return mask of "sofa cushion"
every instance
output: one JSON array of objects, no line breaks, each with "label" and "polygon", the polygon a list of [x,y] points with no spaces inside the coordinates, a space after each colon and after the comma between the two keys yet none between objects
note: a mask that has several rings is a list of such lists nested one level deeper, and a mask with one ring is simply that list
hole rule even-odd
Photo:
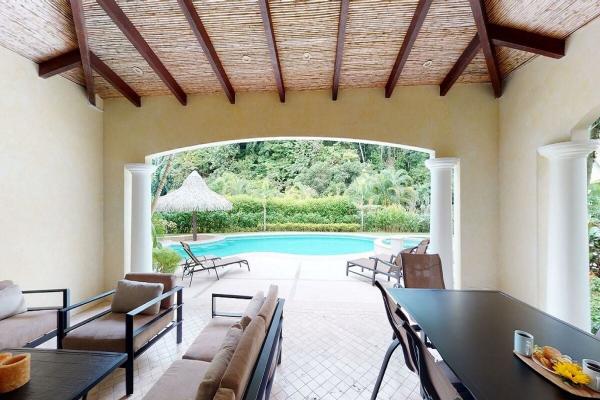
[{"label": "sofa cushion", "polygon": [[252,318],[247,315],[244,315],[240,321],[239,322],[239,323],[243,330],[247,329],[246,328],[250,323],[252,319]]},{"label": "sofa cushion", "polygon": [[275,310],[277,304],[278,294],[278,286],[274,285],[270,285],[267,296],[266,297],[264,303],[259,312],[258,315],[264,319],[265,323],[265,329],[268,330]]},{"label": "sofa cushion", "polygon": [[[163,293],[171,290],[176,287],[176,277],[174,274],[162,273],[129,273],[125,275],[125,279],[133,281],[153,283],[163,283]],[[162,301],[160,308],[165,309],[171,307],[174,303],[174,296],[170,296]]]},{"label": "sofa cushion", "polygon": [[221,380],[231,360],[237,345],[242,335],[242,330],[240,324],[236,324],[231,327],[226,336],[220,349],[213,358],[198,389],[196,400],[212,400],[220,385]]},{"label": "sofa cushion", "polygon": [[178,360],[174,362],[152,387],[148,393],[142,398],[145,400],[163,400],[167,399],[180,400],[194,400],[197,389],[205,374],[209,366],[207,362],[188,360]]},{"label": "sofa cushion", "polygon": [[254,318],[244,332],[238,344],[221,382],[221,387],[231,389],[234,393],[236,399],[241,399],[243,395],[253,369],[261,349],[265,336],[265,321],[261,318]]},{"label": "sofa cushion", "polygon": [[13,284],[2,289],[0,289],[0,320],[19,314],[23,313],[28,310],[25,303],[25,299],[19,287],[19,286]]},{"label": "sofa cushion", "polygon": [[26,344],[41,337],[45,334],[57,329],[57,312],[53,310],[46,310],[44,311],[28,311],[24,313],[18,314],[6,319],[0,320],[0,349],[7,348],[23,347]]},{"label": "sofa cushion", "polygon": [[256,317],[265,300],[264,292],[258,291],[252,298],[248,304],[243,314],[245,316],[252,318]]},{"label": "sofa cushion", "polygon": [[[63,340],[63,347],[66,349],[117,352],[125,352],[125,314],[119,313],[111,313],[92,321],[68,333]],[[136,352],[140,348],[170,323],[173,319],[173,312],[171,311],[154,323],[148,328],[134,338],[134,349]],[[139,315],[134,318],[134,330],[157,317],[149,315]]]},{"label": "sofa cushion", "polygon": [[199,360],[209,362],[213,359],[216,354],[220,349],[231,327],[237,323],[237,321],[224,317],[214,317],[199,334],[183,356],[184,359]]},{"label": "sofa cushion", "polygon": [[[115,313],[126,313],[161,295],[164,287],[162,283],[151,283],[126,280],[119,280],[116,291],[111,304],[111,310]],[[156,315],[160,309],[160,303],[156,303],[145,310],[140,314],[149,315]]]},{"label": "sofa cushion", "polygon": [[213,399],[214,400],[235,400],[236,398],[234,392],[230,389],[223,388],[219,388]]}]

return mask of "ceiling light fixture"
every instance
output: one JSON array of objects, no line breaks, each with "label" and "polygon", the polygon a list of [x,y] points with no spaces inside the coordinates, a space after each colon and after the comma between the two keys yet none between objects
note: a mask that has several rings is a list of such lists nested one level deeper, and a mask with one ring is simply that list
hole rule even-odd
[{"label": "ceiling light fixture", "polygon": [[310,61],[311,57],[311,54],[309,52],[305,52],[303,55],[303,57],[306,61]]},{"label": "ceiling light fixture", "polygon": [[132,69],[135,74],[140,76],[143,75],[143,71],[140,67],[136,66],[133,66]]},{"label": "ceiling light fixture", "polygon": [[243,55],[242,57],[242,61],[245,63],[249,63],[251,61],[251,57],[247,55]]},{"label": "ceiling light fixture", "polygon": [[433,61],[432,60],[428,60],[424,62],[423,65],[424,68],[429,68],[433,65]]}]

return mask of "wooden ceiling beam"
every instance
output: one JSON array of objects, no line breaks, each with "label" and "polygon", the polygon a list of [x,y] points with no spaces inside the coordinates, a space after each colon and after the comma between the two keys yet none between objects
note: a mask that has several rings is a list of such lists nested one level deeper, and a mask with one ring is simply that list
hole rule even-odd
[{"label": "wooden ceiling beam", "polygon": [[528,52],[558,59],[565,55],[565,40],[551,37],[518,29],[493,24],[489,24],[488,29],[489,35],[494,45],[507,47]]},{"label": "wooden ceiling beam", "polygon": [[121,78],[101,60],[93,53],[90,53],[92,66],[95,71],[118,91],[133,104],[137,107],[141,107],[141,97]]},{"label": "wooden ceiling beam", "polygon": [[429,10],[433,0],[419,0],[414,14],[404,38],[403,42],[385,87],[385,97],[387,98],[391,97],[400,76],[421,28]]},{"label": "wooden ceiling beam", "polygon": [[89,103],[95,106],[96,105],[94,85],[92,69],[90,58],[90,53],[87,40],[87,32],[86,25],[83,13],[82,0],[70,0],[70,2],[75,30],[84,74],[86,93]]},{"label": "wooden ceiling beam", "polygon": [[81,60],[79,48],[60,55],[38,64],[38,76],[45,79],[70,70],[80,65],[81,65]]},{"label": "wooden ceiling beam", "polygon": [[179,85],[137,29],[114,0],[97,0],[97,2],[137,50],[182,105],[187,105],[187,95]]},{"label": "wooden ceiling beam", "polygon": [[479,37],[481,46],[486,62],[488,71],[496,99],[502,95],[502,78],[501,78],[494,48],[488,33],[488,24],[487,17],[484,6],[483,0],[469,0],[469,1]]},{"label": "wooden ceiling beam", "polygon": [[178,0],[180,7],[205,54],[208,61],[217,77],[231,104],[235,104],[235,92],[224,69],[207,32],[193,4],[192,0]]},{"label": "wooden ceiling beam", "polygon": [[470,42],[459,58],[440,85],[440,95],[445,96],[453,85],[463,73],[466,68],[471,62],[481,48],[478,34],[477,33]]},{"label": "wooden ceiling beam", "polygon": [[268,0],[258,0],[260,11],[268,45],[270,53],[272,66],[279,95],[280,101],[285,103],[285,89],[277,47]]},{"label": "wooden ceiling beam", "polygon": [[332,99],[337,101],[342,62],[343,59],[345,35],[349,8],[349,0],[341,0],[339,21],[338,26],[338,30],[334,71],[332,89]]}]

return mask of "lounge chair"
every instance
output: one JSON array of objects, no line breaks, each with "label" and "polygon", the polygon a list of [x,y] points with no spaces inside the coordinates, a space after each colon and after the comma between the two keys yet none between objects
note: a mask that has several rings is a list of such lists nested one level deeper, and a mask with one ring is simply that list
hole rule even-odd
[{"label": "lounge chair", "polygon": [[228,257],[224,258],[216,257],[201,259],[194,255],[187,243],[181,242],[186,252],[190,257],[193,263],[191,267],[188,267],[185,273],[190,276],[190,281],[189,285],[191,286],[193,279],[194,272],[209,271],[214,270],[218,281],[220,279],[218,273],[217,268],[237,264],[241,267],[245,265],[250,272],[249,262],[245,259],[237,257]]},{"label": "lounge chair", "polygon": [[182,274],[182,281],[186,275],[190,275],[191,272],[195,267],[200,266],[202,261],[212,260],[215,259],[219,259],[220,257],[212,255],[202,255],[198,256],[193,253],[188,243],[181,241],[180,243],[188,256],[184,261],[185,262],[181,265],[183,269]]},{"label": "lounge chair", "polygon": [[[351,273],[371,279],[372,285],[374,285],[377,273],[387,276],[388,282],[393,277],[397,280],[396,286],[399,286],[402,275],[401,261],[400,254],[425,254],[429,243],[429,239],[424,239],[416,246],[402,250],[398,255],[377,255],[366,258],[351,260],[347,262],[346,273],[347,277]],[[360,272],[354,270],[353,268],[361,268]],[[370,273],[365,273],[365,270],[370,271]]]}]

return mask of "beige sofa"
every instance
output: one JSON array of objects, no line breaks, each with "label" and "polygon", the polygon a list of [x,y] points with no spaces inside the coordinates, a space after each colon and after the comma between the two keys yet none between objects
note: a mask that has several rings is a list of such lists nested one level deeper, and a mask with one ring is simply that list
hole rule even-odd
[{"label": "beige sofa", "polygon": [[28,307],[26,312],[22,313],[0,320],[0,350],[9,348],[28,347],[35,347],[57,335],[57,310],[69,306],[69,289],[44,289],[42,290],[25,290],[21,292],[25,295],[33,294],[62,293],[62,307],[58,306],[38,307]]},{"label": "beige sofa", "polygon": [[[219,295],[213,293],[213,318],[197,337],[180,360],[175,361],[145,396],[143,400],[174,400],[195,399],[199,400],[212,399],[228,400],[247,399],[268,399],[271,385],[276,366],[280,361],[283,300],[278,298],[278,287],[272,285],[265,297],[262,291],[253,296]],[[220,314],[215,311],[215,299],[220,297],[243,299],[249,300],[244,312],[238,315]]]}]

